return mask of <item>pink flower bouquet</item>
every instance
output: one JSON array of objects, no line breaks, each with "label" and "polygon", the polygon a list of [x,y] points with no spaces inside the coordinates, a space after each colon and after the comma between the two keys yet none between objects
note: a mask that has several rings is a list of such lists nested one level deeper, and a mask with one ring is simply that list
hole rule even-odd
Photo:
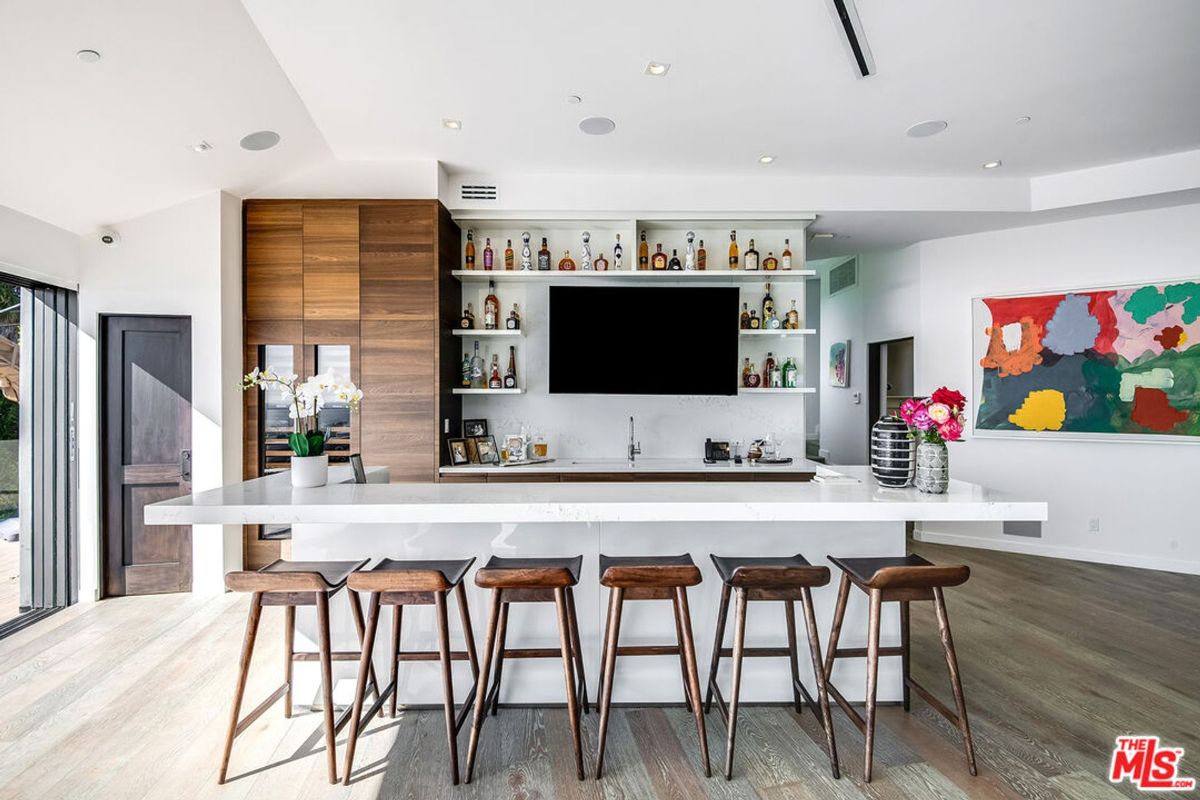
[{"label": "pink flower bouquet", "polygon": [[912,398],[904,401],[899,410],[900,417],[910,428],[919,431],[925,441],[936,443],[958,441],[962,439],[965,423],[964,414],[966,399],[962,393],[942,386],[927,399]]}]

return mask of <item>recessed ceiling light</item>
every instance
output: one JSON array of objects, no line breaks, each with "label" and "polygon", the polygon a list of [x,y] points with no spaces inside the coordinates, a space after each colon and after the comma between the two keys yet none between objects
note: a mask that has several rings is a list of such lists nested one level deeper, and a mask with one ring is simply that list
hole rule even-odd
[{"label": "recessed ceiling light", "polygon": [[605,135],[611,133],[615,128],[615,122],[609,118],[605,117],[589,117],[580,121],[579,128],[583,133],[591,135]]},{"label": "recessed ceiling light", "polygon": [[831,239],[835,238],[835,234],[831,232],[813,232],[811,239]]},{"label": "recessed ceiling light", "polygon": [[81,49],[75,53],[78,60],[84,63],[95,63],[101,60],[101,55],[98,51],[90,49]]},{"label": "recessed ceiling light", "polygon": [[1027,115],[1023,115],[1018,117],[1015,122],[1019,125],[1027,124],[1027,123],[1031,122],[1031,117]]},{"label": "recessed ceiling light", "polygon": [[929,120],[914,124],[906,130],[906,135],[913,138],[923,138],[935,135],[940,133],[947,129],[948,123],[943,120]]},{"label": "recessed ceiling light", "polygon": [[1003,165],[1001,160],[992,160],[994,161],[989,161],[982,164],[982,168],[987,169],[994,169],[998,168]]},{"label": "recessed ceiling light", "polygon": [[463,125],[461,120],[456,119],[442,118],[442,126],[447,129],[452,130],[461,130]]},{"label": "recessed ceiling light", "polygon": [[279,134],[273,131],[267,130],[252,133],[247,135],[240,140],[240,146],[244,149],[251,151],[261,151],[269,149],[277,145],[281,138]]},{"label": "recessed ceiling light", "polygon": [[775,157],[770,155],[763,155],[758,158],[758,162],[765,165],[772,163],[775,159]]},{"label": "recessed ceiling light", "polygon": [[212,150],[213,146],[206,141],[202,140],[188,146],[191,151],[198,153],[204,153]]},{"label": "recessed ceiling light", "polygon": [[582,102],[582,98],[577,95],[568,95],[565,101],[569,104],[579,104]]},{"label": "recessed ceiling light", "polygon": [[666,75],[669,70],[671,65],[667,63],[653,61],[649,61],[646,66],[645,70],[645,74],[650,76],[661,77]]}]

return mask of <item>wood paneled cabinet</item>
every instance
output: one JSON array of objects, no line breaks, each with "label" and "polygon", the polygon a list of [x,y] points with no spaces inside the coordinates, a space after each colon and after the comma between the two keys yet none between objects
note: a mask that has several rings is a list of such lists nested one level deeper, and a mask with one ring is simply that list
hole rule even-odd
[{"label": "wood paneled cabinet", "polygon": [[[244,334],[246,371],[272,358],[289,361],[292,371],[306,375],[331,362],[341,365],[366,394],[361,410],[339,434],[339,452],[360,452],[367,464],[389,466],[392,481],[438,481],[438,468],[445,460],[442,431],[460,429],[462,399],[449,393],[459,368],[459,352],[447,320],[455,320],[461,308],[461,288],[450,274],[460,258],[460,229],[437,200],[247,200],[244,205]],[[286,453],[279,450],[278,412],[260,392],[245,395],[244,476],[251,479],[286,465]],[[246,527],[245,565],[255,567],[288,553],[286,532]]]}]

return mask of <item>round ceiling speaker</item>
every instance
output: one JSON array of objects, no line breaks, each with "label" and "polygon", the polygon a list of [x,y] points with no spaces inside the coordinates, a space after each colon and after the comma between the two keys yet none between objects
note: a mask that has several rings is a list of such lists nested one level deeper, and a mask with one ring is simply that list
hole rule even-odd
[{"label": "round ceiling speaker", "polygon": [[611,133],[615,128],[615,122],[607,117],[590,117],[582,120],[579,124],[579,129],[584,133],[590,135],[605,135]]}]

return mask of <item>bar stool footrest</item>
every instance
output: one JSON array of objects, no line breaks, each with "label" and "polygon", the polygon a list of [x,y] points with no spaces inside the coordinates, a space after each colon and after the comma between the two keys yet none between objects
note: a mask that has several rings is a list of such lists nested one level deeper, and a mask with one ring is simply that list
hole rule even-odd
[{"label": "bar stool footrest", "polygon": [[284,683],[277,688],[268,698],[263,701],[237,723],[233,735],[235,739],[238,736],[272,706],[282,698],[288,691],[290,687],[290,683]]}]

